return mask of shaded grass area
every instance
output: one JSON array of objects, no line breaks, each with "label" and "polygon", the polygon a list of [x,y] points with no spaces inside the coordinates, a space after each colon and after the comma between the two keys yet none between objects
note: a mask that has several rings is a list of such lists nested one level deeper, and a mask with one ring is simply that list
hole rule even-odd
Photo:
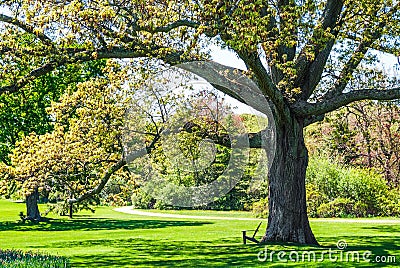
[{"label": "shaded grass area", "polygon": [[[23,210],[23,205],[0,200],[0,244],[2,249],[15,248],[49,253],[68,257],[73,267],[243,267],[283,267],[287,266],[304,267],[398,267],[400,263],[400,224],[355,223],[338,223],[333,220],[324,222],[314,221],[310,223],[322,247],[299,246],[294,244],[286,245],[279,244],[257,245],[253,244],[243,245],[241,239],[241,230],[253,230],[259,223],[252,221],[156,218],[119,213],[104,207],[97,208],[95,214],[82,213],[72,220],[51,215],[52,219],[46,223],[22,225],[15,222],[18,218],[18,212]],[[361,257],[359,263],[340,259],[339,250],[335,256],[339,259],[333,263],[326,255],[323,262],[315,262],[301,261],[301,254],[310,250],[320,257],[323,251],[337,250],[336,244],[338,240],[345,240],[349,246],[341,253],[360,251],[360,258],[365,251],[371,251],[370,260],[375,261],[375,256],[396,256],[396,263],[364,262]],[[297,251],[300,255],[299,262],[293,263],[288,258],[292,251]],[[279,261],[277,253],[282,251],[286,254],[287,263]],[[257,256],[264,257],[266,249],[268,258],[263,262],[258,261]],[[230,213],[228,217],[243,217],[243,214]],[[203,216],[215,216],[214,212],[203,212]],[[266,224],[265,219],[261,228],[265,230]],[[275,251],[271,260],[269,259],[271,251]]]},{"label": "shaded grass area", "polygon": [[84,231],[109,230],[119,230],[150,229],[165,228],[179,226],[197,226],[203,224],[207,224],[208,222],[179,221],[157,220],[152,219],[144,220],[117,220],[106,218],[102,218],[90,217],[90,218],[67,220],[51,219],[47,222],[40,223],[38,224],[29,222],[25,224],[22,224],[18,222],[3,222],[0,226],[0,231],[6,231],[10,230],[17,231],[73,231],[77,230]]}]

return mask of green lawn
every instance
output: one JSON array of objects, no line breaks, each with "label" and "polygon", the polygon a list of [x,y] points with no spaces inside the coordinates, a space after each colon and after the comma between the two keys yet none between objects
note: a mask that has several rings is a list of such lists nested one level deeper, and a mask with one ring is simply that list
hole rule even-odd
[{"label": "green lawn", "polygon": [[[259,246],[254,244],[242,245],[241,230],[254,229],[258,221],[156,218],[119,213],[105,207],[97,208],[95,214],[81,213],[71,220],[50,215],[54,219],[47,223],[33,224],[17,224],[19,210],[24,212],[24,204],[13,203],[0,199],[0,249],[20,249],[37,251],[69,257],[73,267],[155,267],[240,267],[269,266],[282,267],[286,266],[315,267],[369,267],[373,266],[396,267],[400,266],[400,221],[396,223],[347,222],[327,221],[311,221],[314,232],[321,244],[321,248],[292,245],[273,245]],[[319,259],[323,251],[336,250],[337,240],[345,240],[348,245],[347,250],[335,252],[332,256],[339,260],[332,263],[326,253],[324,263],[301,261],[302,254],[306,253],[306,259],[311,250]],[[374,260],[376,256],[386,256],[391,255],[396,257],[396,264],[363,262],[362,256],[365,251],[372,251],[369,259]],[[194,215],[243,217],[247,214],[239,213],[198,212]],[[351,251],[359,251],[360,262],[346,262],[345,255]],[[258,261],[257,256],[260,251],[264,251],[267,246],[268,257],[265,262]],[[277,253],[286,255],[282,258],[290,261],[286,263],[278,261]],[[288,258],[289,253],[294,259],[299,253],[299,262],[293,263]],[[272,263],[269,259],[271,251],[275,251]],[[340,263],[340,253],[343,257]]]}]

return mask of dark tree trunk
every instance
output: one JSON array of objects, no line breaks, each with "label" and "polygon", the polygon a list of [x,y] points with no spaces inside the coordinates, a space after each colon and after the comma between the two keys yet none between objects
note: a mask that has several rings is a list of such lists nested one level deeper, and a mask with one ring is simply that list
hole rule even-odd
[{"label": "dark tree trunk", "polygon": [[73,216],[73,204],[69,204],[69,218],[71,218],[72,220]]},{"label": "dark tree trunk", "polygon": [[276,125],[276,134],[277,140],[275,156],[269,174],[269,210],[268,225],[265,236],[263,237],[262,242],[271,241],[292,242],[304,244],[314,244],[318,245],[310,227],[307,214],[306,201],[305,178],[308,161],[308,152],[304,142],[303,129],[304,125],[302,120],[298,120],[293,116],[287,116],[285,120],[277,120]]},{"label": "dark tree trunk", "polygon": [[40,215],[39,209],[38,206],[39,193],[37,187],[30,195],[26,197],[26,201],[27,215],[26,219],[30,220],[39,221],[42,219]]}]

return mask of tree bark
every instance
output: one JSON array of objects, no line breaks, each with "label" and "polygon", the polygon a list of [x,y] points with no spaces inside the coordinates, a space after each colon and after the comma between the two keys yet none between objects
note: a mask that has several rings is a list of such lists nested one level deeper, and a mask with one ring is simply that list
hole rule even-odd
[{"label": "tree bark", "polygon": [[73,204],[69,204],[69,218],[72,219],[73,217]]},{"label": "tree bark", "polygon": [[27,214],[26,219],[30,220],[39,221],[42,219],[39,210],[38,205],[39,193],[37,188],[28,196],[26,196],[26,202]]},{"label": "tree bark", "polygon": [[308,162],[308,152],[304,142],[303,128],[304,126],[304,120],[296,118],[294,115],[288,114],[285,120],[277,120],[276,125],[276,151],[274,159],[268,175],[269,179],[269,213],[267,230],[261,242],[271,241],[290,242],[318,245],[310,227],[307,214],[306,201],[305,179]]}]

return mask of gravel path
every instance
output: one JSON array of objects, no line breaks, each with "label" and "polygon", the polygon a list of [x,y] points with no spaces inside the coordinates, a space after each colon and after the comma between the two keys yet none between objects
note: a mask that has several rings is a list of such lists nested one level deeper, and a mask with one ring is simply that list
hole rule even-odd
[{"label": "gravel path", "polygon": [[[186,215],[178,214],[161,213],[144,211],[133,209],[130,205],[125,207],[115,208],[114,210],[119,212],[136,215],[154,217],[169,218],[192,219],[215,220],[229,220],[252,221],[256,221],[265,220],[267,219],[253,218],[229,217],[207,216]],[[347,223],[363,223],[386,224],[400,224],[400,219],[338,219],[327,219],[321,218],[319,219],[310,219],[310,221],[315,222],[327,222],[331,221]]]}]

